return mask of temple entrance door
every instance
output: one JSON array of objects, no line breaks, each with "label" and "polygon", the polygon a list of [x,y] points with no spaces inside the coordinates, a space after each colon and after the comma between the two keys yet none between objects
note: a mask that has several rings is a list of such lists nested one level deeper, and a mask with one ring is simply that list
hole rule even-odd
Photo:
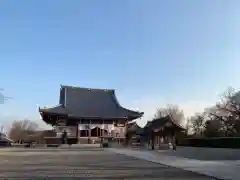
[{"label": "temple entrance door", "polygon": [[78,143],[81,144],[96,143],[101,143],[101,137],[105,136],[109,136],[111,134],[110,130],[113,130],[111,129],[109,130],[109,127],[113,126],[113,123],[106,122],[106,124],[105,125],[103,120],[101,121],[96,121],[100,124],[94,123],[96,124],[91,123],[91,121],[80,121],[78,125]]}]

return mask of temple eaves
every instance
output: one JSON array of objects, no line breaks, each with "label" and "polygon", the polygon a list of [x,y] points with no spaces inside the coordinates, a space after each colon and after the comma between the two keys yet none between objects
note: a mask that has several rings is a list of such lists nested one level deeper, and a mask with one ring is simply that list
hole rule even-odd
[{"label": "temple eaves", "polygon": [[61,85],[60,92],[60,100],[61,104],[53,107],[47,108],[40,108],[39,110],[40,112],[60,114],[65,114],[69,116],[81,118],[93,118],[101,119],[99,118],[105,119],[122,118],[130,120],[134,119],[139,118],[143,115],[143,112],[139,112],[130,110],[125,108],[120,105],[116,97],[114,89],[105,89],[85,88]]}]

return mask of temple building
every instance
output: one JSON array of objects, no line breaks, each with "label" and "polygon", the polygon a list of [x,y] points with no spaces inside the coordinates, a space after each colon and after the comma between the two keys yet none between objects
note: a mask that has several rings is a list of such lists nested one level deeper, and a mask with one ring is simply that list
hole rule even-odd
[{"label": "temple building", "polygon": [[132,111],[121,106],[118,101],[115,94],[115,90],[111,89],[102,89],[84,88],[69,86],[65,86],[61,85],[60,92],[59,105],[53,107],[49,107],[39,108],[39,111],[43,120],[48,124],[52,125],[56,133],[55,137],[46,137],[46,143],[55,143],[59,142],[61,134],[65,131],[68,133],[68,139],[71,144],[81,143],[86,142],[86,137],[88,140],[97,139],[106,135],[115,138],[124,138],[126,131],[126,126],[128,122],[138,118],[142,117],[143,112]]},{"label": "temple building", "polygon": [[177,142],[179,137],[180,139],[181,137],[181,135],[186,129],[179,124],[169,115],[167,115],[167,116],[155,119],[152,119],[154,120],[148,122],[142,130],[138,132],[144,142],[148,142],[152,149],[159,148],[164,145],[170,142],[178,143]]}]

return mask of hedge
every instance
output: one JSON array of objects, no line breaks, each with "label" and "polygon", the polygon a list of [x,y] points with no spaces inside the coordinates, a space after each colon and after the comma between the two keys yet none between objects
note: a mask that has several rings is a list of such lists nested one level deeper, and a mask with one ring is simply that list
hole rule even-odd
[{"label": "hedge", "polygon": [[207,147],[224,148],[240,148],[240,137],[217,137],[215,138],[186,138],[179,141],[178,140],[178,145],[183,146],[201,147]]},{"label": "hedge", "polygon": [[11,146],[11,143],[7,141],[1,140],[0,141],[0,147],[6,147]]},{"label": "hedge", "polygon": [[109,143],[107,142],[103,142],[102,144],[102,148],[108,148],[109,147]]},{"label": "hedge", "polygon": [[53,147],[56,148],[54,147],[59,147],[59,144],[46,144],[46,147]]}]

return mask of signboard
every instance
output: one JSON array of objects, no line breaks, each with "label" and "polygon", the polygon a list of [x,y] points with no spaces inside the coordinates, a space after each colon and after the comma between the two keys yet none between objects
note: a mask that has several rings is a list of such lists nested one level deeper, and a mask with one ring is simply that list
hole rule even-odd
[{"label": "signboard", "polygon": [[125,127],[125,121],[117,121],[114,123],[115,127]]},{"label": "signboard", "polygon": [[125,127],[125,124],[117,123],[119,124],[115,124],[115,127]]}]

